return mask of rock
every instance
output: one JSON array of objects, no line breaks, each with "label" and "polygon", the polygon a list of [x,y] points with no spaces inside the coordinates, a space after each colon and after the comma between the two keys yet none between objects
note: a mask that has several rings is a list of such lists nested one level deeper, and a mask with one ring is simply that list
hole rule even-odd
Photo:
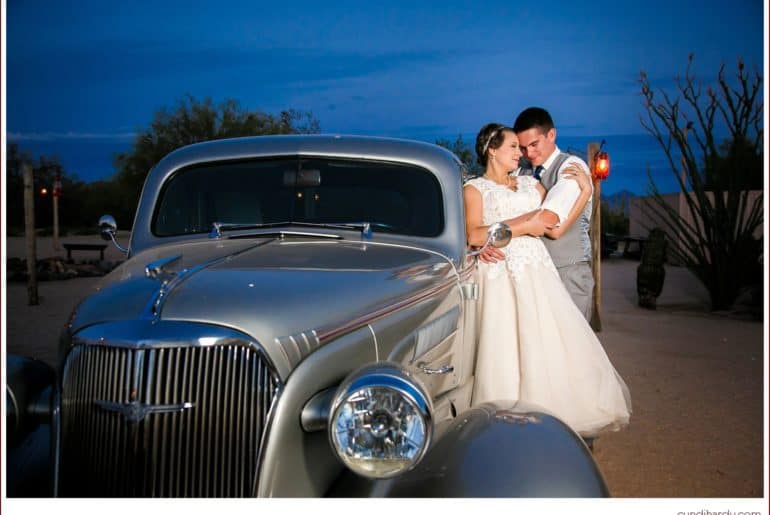
[{"label": "rock", "polygon": [[[79,277],[97,277],[106,275],[121,263],[121,261],[102,261],[94,260],[78,263],[69,263],[61,257],[50,257],[38,260],[36,264],[36,272],[38,281],[64,280]],[[6,275],[8,281],[17,282],[27,281],[28,277],[26,266],[26,261],[18,258],[9,258],[7,262]]]}]

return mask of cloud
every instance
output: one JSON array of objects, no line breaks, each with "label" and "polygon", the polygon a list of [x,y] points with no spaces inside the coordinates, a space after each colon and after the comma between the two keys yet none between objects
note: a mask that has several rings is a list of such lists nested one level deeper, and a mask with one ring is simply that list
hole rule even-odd
[{"label": "cloud", "polygon": [[216,46],[197,47],[169,42],[125,41],[104,41],[83,46],[61,47],[22,53],[12,53],[7,56],[9,89],[19,90],[28,86],[69,83],[79,85],[91,83],[122,83],[126,86],[143,80],[170,79],[187,82],[205,80],[220,83],[226,81],[233,87],[251,83],[253,88],[267,84],[285,84],[314,82],[364,76],[451,59],[456,56],[456,52],[440,50],[371,52],[323,50],[296,48],[275,48]]},{"label": "cloud", "polygon": [[132,132],[114,133],[67,132],[63,133],[59,132],[44,132],[30,133],[8,132],[7,137],[8,141],[47,141],[70,140],[100,140],[122,142],[132,141],[136,137],[136,133]]}]

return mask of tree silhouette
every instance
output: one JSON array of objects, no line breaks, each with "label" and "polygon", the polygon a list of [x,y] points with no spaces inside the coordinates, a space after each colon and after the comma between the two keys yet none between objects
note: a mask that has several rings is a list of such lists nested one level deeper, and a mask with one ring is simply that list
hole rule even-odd
[{"label": "tree silhouette", "polygon": [[[748,188],[762,189],[762,78],[757,70],[749,75],[742,60],[738,60],[735,80],[727,80],[724,64],[719,70],[716,87],[708,86],[704,97],[703,88],[692,70],[693,55],[690,54],[684,79],[677,77],[677,94],[674,98],[661,89],[659,102],[655,97],[645,71],[640,74],[641,90],[647,117],[641,119],[641,124],[660,144],[666,155],[672,171],[694,220],[690,221],[666,202],[650,176],[651,195],[648,199],[648,210],[654,223],[679,236],[669,241],[669,252],[679,261],[689,268],[706,287],[714,310],[729,308],[744,286],[760,284],[762,271],[762,241],[754,236],[761,229],[763,222],[763,199],[762,193],[752,199]],[[723,127],[729,135],[720,145],[715,132]]]},{"label": "tree silhouette", "polygon": [[476,160],[475,152],[464,140],[461,134],[458,134],[457,138],[452,142],[446,139],[439,139],[435,141],[436,145],[446,148],[455,154],[465,166],[469,175],[478,175],[484,172],[483,170]]},{"label": "tree silhouette", "polygon": [[319,121],[310,113],[290,109],[275,115],[243,109],[235,99],[228,99],[217,105],[208,97],[201,101],[187,94],[176,106],[173,111],[162,109],[156,112],[153,120],[148,128],[138,131],[131,152],[118,154],[115,159],[115,166],[118,171],[113,180],[121,193],[121,203],[112,211],[121,226],[126,227],[132,223],[133,216],[144,181],[150,169],[167,154],[183,146],[204,141],[235,137],[277,134],[317,133],[320,129]]}]

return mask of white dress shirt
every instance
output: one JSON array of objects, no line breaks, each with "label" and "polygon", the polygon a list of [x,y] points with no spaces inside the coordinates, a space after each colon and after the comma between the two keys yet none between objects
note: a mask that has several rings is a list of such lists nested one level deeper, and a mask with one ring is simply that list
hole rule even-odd
[{"label": "white dress shirt", "polygon": [[[572,208],[575,204],[580,194],[580,188],[577,181],[571,178],[567,179],[562,176],[562,171],[568,166],[573,163],[578,163],[586,174],[590,173],[588,165],[579,157],[571,155],[561,166],[558,170],[550,172],[558,174],[557,182],[547,192],[540,209],[546,209],[556,214],[559,218],[559,225],[567,219]],[[549,158],[541,165],[547,170],[561,152],[557,146]]]}]

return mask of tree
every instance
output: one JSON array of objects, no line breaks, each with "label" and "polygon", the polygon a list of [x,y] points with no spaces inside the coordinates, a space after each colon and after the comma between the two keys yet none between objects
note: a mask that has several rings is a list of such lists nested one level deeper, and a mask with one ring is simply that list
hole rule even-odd
[{"label": "tree", "polygon": [[[716,87],[709,86],[704,97],[702,85],[692,70],[693,55],[690,54],[684,79],[676,77],[677,93],[674,97],[661,90],[661,101],[656,101],[646,73],[642,71],[640,77],[641,90],[647,117],[640,118],[642,126],[656,139],[664,151],[694,220],[690,222],[666,202],[650,176],[651,195],[648,202],[653,222],[680,236],[669,241],[669,252],[692,271],[709,291],[712,309],[716,310],[729,308],[743,287],[761,282],[762,241],[754,237],[763,224],[763,204],[762,193],[750,201],[749,187],[762,185],[762,79],[757,69],[750,75],[739,58],[734,80],[727,80],[724,64],[720,67]],[[722,143],[718,144],[716,132],[726,129],[728,136]]]},{"label": "tree", "polygon": [[484,172],[476,160],[475,151],[471,149],[459,133],[457,137],[453,143],[446,139],[439,139],[435,141],[435,144],[443,147],[454,153],[466,167],[468,171],[471,175],[478,175]]},{"label": "tree", "polygon": [[144,181],[150,169],[167,154],[176,149],[186,145],[211,140],[236,137],[275,134],[317,133],[321,130],[318,120],[310,113],[291,109],[282,111],[278,116],[257,111],[246,111],[235,99],[228,99],[216,106],[209,97],[199,101],[188,95],[180,101],[172,112],[162,109],[156,112],[150,127],[139,131],[130,152],[116,155],[115,162],[117,173],[114,179],[123,193],[121,204],[114,214],[120,225],[127,226],[132,222],[133,216]]},{"label": "tree", "polygon": [[[64,191],[72,191],[74,186],[79,183],[78,179],[68,175],[56,157],[40,156],[34,157],[27,152],[20,149],[18,143],[9,143],[7,147],[6,163],[7,207],[7,226],[11,232],[21,231],[24,227],[23,171],[22,164],[26,163],[32,168],[33,176],[33,189],[35,193],[35,224],[37,228],[51,227],[53,223],[53,209],[52,202],[53,186],[56,175],[60,176]],[[60,208],[62,225],[71,221],[77,213],[76,208],[68,212]],[[46,194],[42,193],[45,188]]]}]

